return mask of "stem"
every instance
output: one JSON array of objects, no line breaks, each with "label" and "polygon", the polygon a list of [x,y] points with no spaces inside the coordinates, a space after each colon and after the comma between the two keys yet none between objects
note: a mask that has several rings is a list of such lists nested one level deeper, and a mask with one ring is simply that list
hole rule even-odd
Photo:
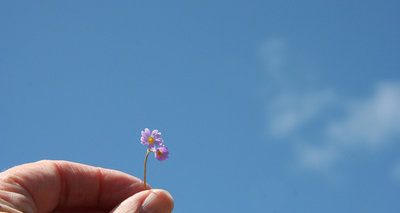
[{"label": "stem", "polygon": [[146,171],[147,161],[150,151],[151,150],[147,149],[147,153],[145,158],[144,169],[144,189],[146,189]]}]

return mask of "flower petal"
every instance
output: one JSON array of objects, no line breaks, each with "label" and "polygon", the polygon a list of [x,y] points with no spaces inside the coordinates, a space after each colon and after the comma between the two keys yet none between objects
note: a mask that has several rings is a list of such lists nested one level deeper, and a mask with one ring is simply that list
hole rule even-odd
[{"label": "flower petal", "polygon": [[156,146],[160,146],[164,141],[162,138],[158,138],[154,140],[156,141],[154,142]]},{"label": "flower petal", "polygon": [[161,132],[159,132],[153,136],[155,137],[153,138],[157,138],[161,137]]},{"label": "flower petal", "polygon": [[151,134],[151,137],[155,137],[157,135],[158,131],[159,130],[153,130]]},{"label": "flower petal", "polygon": [[146,138],[150,137],[150,130],[147,128],[145,128],[145,136]]}]

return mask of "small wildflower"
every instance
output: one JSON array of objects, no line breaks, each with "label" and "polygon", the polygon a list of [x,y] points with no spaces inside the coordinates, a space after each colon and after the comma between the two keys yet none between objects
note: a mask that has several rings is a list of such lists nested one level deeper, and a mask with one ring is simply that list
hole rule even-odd
[{"label": "small wildflower", "polygon": [[169,152],[167,148],[168,147],[162,146],[158,148],[157,148],[155,152],[155,156],[159,161],[163,161],[167,159],[169,154]]},{"label": "small wildflower", "polygon": [[153,130],[150,134],[150,130],[146,127],[145,130],[141,132],[141,144],[142,144],[147,147],[147,153],[145,158],[144,169],[144,188],[146,188],[146,172],[147,160],[150,152],[154,152],[155,156],[155,158],[159,160],[159,161],[163,161],[167,159],[169,155],[169,153],[168,148],[163,145],[164,141],[161,137],[161,132],[157,131],[159,130]]},{"label": "small wildflower", "polygon": [[140,132],[142,136],[141,139],[141,144],[145,145],[149,149],[154,149],[156,146],[160,146],[164,141],[161,137],[161,132],[160,132],[157,130],[153,130],[151,134],[150,135],[150,130],[147,128],[145,128],[145,130]]}]

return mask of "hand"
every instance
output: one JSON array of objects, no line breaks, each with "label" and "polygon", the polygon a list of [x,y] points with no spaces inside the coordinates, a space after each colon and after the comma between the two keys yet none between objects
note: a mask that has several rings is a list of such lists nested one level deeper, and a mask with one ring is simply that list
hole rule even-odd
[{"label": "hand", "polygon": [[20,165],[0,173],[0,212],[48,213],[49,212],[110,212],[114,213],[121,212],[158,212],[162,213],[167,212],[171,212],[173,208],[173,200],[171,196],[167,191],[145,187],[149,190],[144,190],[143,182],[139,179],[119,171],[100,168],[71,162],[61,161],[53,161],[45,160],[39,162]]}]

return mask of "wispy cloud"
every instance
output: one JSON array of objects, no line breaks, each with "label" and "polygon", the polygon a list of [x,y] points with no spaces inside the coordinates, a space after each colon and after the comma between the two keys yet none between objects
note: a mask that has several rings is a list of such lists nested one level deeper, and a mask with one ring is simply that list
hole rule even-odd
[{"label": "wispy cloud", "polygon": [[297,149],[298,157],[299,161],[298,161],[296,166],[299,168],[309,170],[317,171],[326,173],[331,169],[331,165],[333,165],[340,155],[340,150],[330,144],[318,145],[319,146],[314,145],[310,145],[302,144]]},{"label": "wispy cloud", "polygon": [[373,94],[364,100],[362,100],[348,107],[346,116],[341,120],[330,125],[327,129],[327,135],[335,141],[349,145],[376,146],[387,142],[390,137],[400,134],[400,83],[380,83],[376,88]]},{"label": "wispy cloud", "polygon": [[[287,68],[289,63],[295,63],[290,56],[294,55],[285,39],[276,38],[268,40],[262,44],[261,53],[267,70],[269,83],[275,87],[273,95],[269,95],[266,111],[267,115],[267,131],[271,137],[296,141],[293,145],[298,155],[298,167],[318,171],[327,171],[341,159],[342,155],[346,152],[375,150],[375,148],[384,146],[395,137],[400,136],[400,82],[378,82],[371,93],[358,100],[351,97],[341,97],[334,89],[321,86],[310,86],[304,79],[298,78],[293,81],[285,79],[293,79]],[[315,125],[316,120],[326,119],[316,127],[319,132],[317,142],[315,137],[302,132],[302,129]],[[341,117],[336,116],[328,118],[327,114],[330,110],[341,113]],[[297,71],[309,76],[306,69],[299,66]],[[311,143],[297,141],[299,140],[308,141],[307,137]]]},{"label": "wispy cloud", "polygon": [[289,61],[293,60],[297,63],[302,61],[291,54],[289,54],[290,50],[287,41],[282,38],[272,38],[265,41],[261,46],[261,54],[263,62],[265,65],[268,76],[268,85],[272,85],[274,93],[270,95],[267,107],[267,122],[269,135],[278,138],[284,138],[298,131],[301,126],[306,124],[321,113],[335,100],[335,95],[334,91],[327,89],[323,89],[308,91],[302,91],[297,89],[299,85],[305,82],[303,77],[309,75],[310,70],[302,69],[296,70],[302,74],[289,73],[287,65]]},{"label": "wispy cloud", "polygon": [[282,69],[283,71],[287,55],[287,42],[282,38],[273,38],[265,41],[261,46],[261,56],[267,71],[271,77],[272,77],[276,80],[281,79]]},{"label": "wispy cloud", "polygon": [[338,161],[344,152],[351,151],[359,151],[372,150],[386,144],[394,138],[400,135],[400,83],[381,83],[376,88],[372,95],[355,103],[347,105],[346,113],[342,119],[322,127],[325,133],[322,136],[323,147],[330,147],[328,148],[318,148],[314,146],[307,147],[299,150],[299,156],[302,166],[315,170],[322,170],[329,169],[334,163]]},{"label": "wispy cloud", "polygon": [[321,113],[331,104],[335,101],[335,95],[332,91],[326,90],[309,93],[282,93],[269,102],[267,109],[269,132],[272,136],[279,137],[289,136],[301,127]]}]

